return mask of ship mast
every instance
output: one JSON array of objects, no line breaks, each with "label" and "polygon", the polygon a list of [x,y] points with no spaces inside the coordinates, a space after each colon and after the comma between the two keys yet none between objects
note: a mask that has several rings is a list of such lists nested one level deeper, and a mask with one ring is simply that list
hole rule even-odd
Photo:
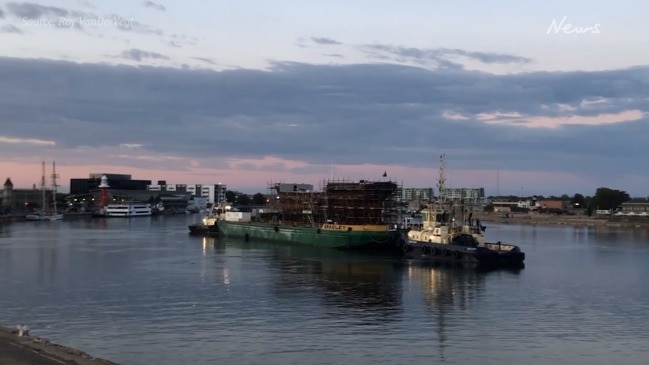
[{"label": "ship mast", "polygon": [[439,197],[440,205],[443,207],[445,203],[445,180],[446,182],[445,175],[445,154],[442,154],[441,156],[440,154],[439,173],[438,187],[439,193]]},{"label": "ship mast", "polygon": [[53,168],[51,177],[52,179],[52,185],[53,193],[52,191],[53,197],[53,213],[57,215],[57,201],[56,197],[57,193],[57,185],[58,187],[56,180],[59,176],[56,172],[55,167],[55,163],[53,160]]},{"label": "ship mast", "polygon": [[45,161],[42,161],[42,174],[41,183],[42,203],[42,214],[45,214],[46,210],[47,210],[46,205],[46,192],[45,194],[46,188],[46,184],[45,173],[46,175],[45,168]]}]

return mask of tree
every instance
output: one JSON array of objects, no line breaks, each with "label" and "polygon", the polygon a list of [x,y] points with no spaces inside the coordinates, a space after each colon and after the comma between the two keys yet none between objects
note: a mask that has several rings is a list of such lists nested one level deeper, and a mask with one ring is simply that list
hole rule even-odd
[{"label": "tree", "polygon": [[251,201],[250,197],[248,195],[244,194],[238,194],[236,198],[236,203],[239,205],[250,205]]},{"label": "tree", "polygon": [[234,203],[236,199],[236,193],[228,190],[225,194],[226,201],[229,203]]},{"label": "tree", "polygon": [[584,208],[585,206],[585,199],[583,195],[578,193],[576,193],[571,200],[571,204],[576,208]]},{"label": "tree", "polygon": [[259,193],[255,193],[252,199],[253,206],[254,205],[265,205],[266,203],[266,198],[263,194]]},{"label": "tree", "polygon": [[614,209],[618,207],[623,203],[630,200],[629,194],[624,191],[617,190],[604,187],[601,187],[597,189],[595,194],[592,199],[591,206],[597,209],[603,210]]}]

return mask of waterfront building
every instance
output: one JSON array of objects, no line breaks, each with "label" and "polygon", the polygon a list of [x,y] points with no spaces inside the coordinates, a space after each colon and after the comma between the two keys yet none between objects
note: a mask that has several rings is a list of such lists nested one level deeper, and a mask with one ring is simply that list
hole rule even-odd
[{"label": "waterfront building", "polygon": [[620,211],[626,214],[632,213],[637,214],[649,214],[649,201],[632,201],[630,202],[626,202],[621,204]]},{"label": "waterfront building", "polygon": [[70,179],[70,195],[81,195],[88,194],[98,189],[99,184],[100,185],[102,176],[106,176],[108,180],[111,190],[139,190],[143,191],[147,190],[147,186],[151,184],[151,180],[133,180],[131,175],[123,174],[97,173],[91,173],[87,179],[76,178]]},{"label": "waterfront building", "polygon": [[402,188],[402,199],[405,201],[419,201],[423,202],[432,200],[434,196],[434,190],[432,187],[422,188],[417,188],[412,187],[408,188]]},{"label": "waterfront building", "polygon": [[444,190],[446,199],[464,203],[469,204],[477,205],[486,203],[485,192],[484,188],[447,188]]},{"label": "waterfront building", "polygon": [[[43,191],[35,185],[29,189],[16,189],[13,184],[10,178],[7,178],[0,193],[0,214],[30,212],[36,209],[43,209]],[[53,191],[46,188],[45,193],[47,202],[51,203],[53,200]]]},{"label": "waterfront building", "polygon": [[208,203],[214,205],[218,205],[226,200],[225,194],[227,189],[226,185],[222,184],[172,184],[168,183],[164,180],[159,180],[157,185],[148,185],[146,189],[148,191],[153,191],[161,193],[166,193],[185,194],[189,196],[202,197],[206,198]]}]

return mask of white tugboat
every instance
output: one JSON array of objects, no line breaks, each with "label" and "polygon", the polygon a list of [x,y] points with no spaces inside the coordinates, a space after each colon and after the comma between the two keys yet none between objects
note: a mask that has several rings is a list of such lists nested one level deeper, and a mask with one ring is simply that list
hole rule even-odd
[{"label": "white tugboat", "polygon": [[400,245],[404,253],[410,257],[416,257],[477,263],[491,265],[522,265],[526,255],[515,245],[498,242],[494,243],[486,243],[484,234],[485,228],[478,220],[474,223],[470,214],[466,220],[464,207],[460,206],[461,212],[459,224],[455,216],[456,207],[451,202],[446,200],[445,187],[444,164],[445,155],[441,155],[438,186],[439,192],[439,197],[437,202],[426,207],[422,212],[422,224],[418,229],[408,228],[402,236]]}]

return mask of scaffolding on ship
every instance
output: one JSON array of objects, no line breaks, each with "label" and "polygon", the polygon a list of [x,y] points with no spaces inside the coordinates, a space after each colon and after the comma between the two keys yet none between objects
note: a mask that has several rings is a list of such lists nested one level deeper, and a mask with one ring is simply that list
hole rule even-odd
[{"label": "scaffolding on ship", "polygon": [[304,185],[293,184],[293,189],[282,189],[292,184],[269,183],[269,190],[275,198],[272,203],[277,212],[271,220],[287,224],[314,226],[326,223],[342,225],[373,225],[392,224],[398,222],[401,192],[401,185],[393,181],[373,181],[361,180],[357,182],[343,179],[339,180],[321,180],[320,191],[311,191],[299,188]]}]

